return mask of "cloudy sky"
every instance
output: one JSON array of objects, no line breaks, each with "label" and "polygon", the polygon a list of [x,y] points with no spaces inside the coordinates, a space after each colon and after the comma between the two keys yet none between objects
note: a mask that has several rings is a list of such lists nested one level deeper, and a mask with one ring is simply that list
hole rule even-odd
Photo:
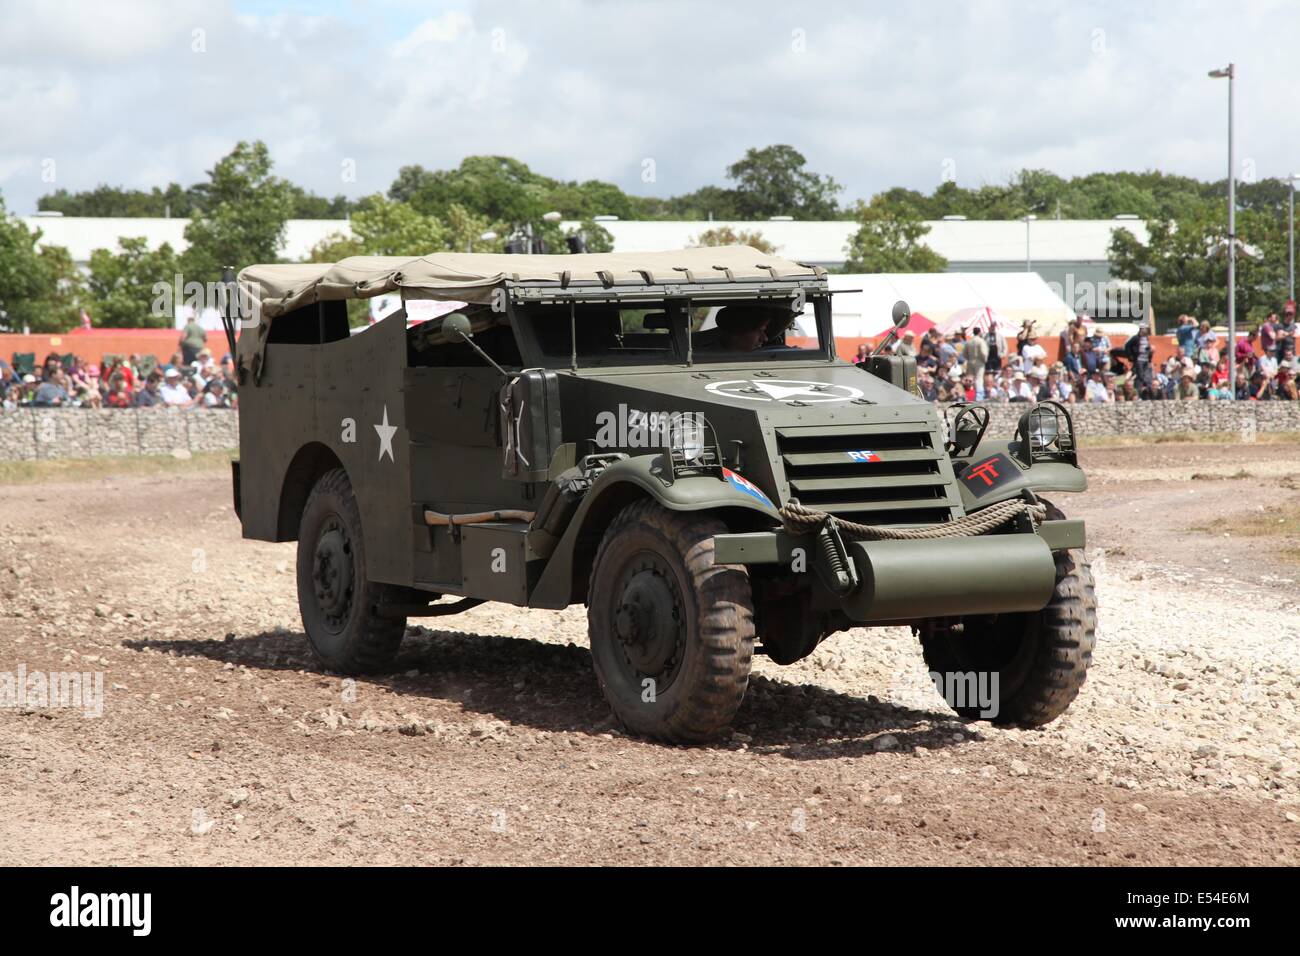
[{"label": "cloudy sky", "polygon": [[1225,176],[1226,81],[1207,79],[1206,71],[1236,61],[1239,176],[1279,176],[1299,169],[1300,5],[1293,0],[1246,2],[936,2],[886,3],[744,2],[417,2],[262,0],[131,2],[127,0],[0,0],[0,190],[11,213],[30,213],[39,195],[60,187],[75,191],[106,183],[137,187],[194,182],[240,138],[267,141],[281,174],[320,194],[359,196],[387,189],[400,165],[444,168],[475,152],[513,155],[557,179],[607,179],[634,193],[668,196],[724,180],[724,169],[748,147],[790,142],[807,156],[812,169],[835,176],[851,200],[898,184],[929,191],[946,177],[968,186],[1001,181],[1024,166],[1066,173],[1151,168],[1209,178]]}]

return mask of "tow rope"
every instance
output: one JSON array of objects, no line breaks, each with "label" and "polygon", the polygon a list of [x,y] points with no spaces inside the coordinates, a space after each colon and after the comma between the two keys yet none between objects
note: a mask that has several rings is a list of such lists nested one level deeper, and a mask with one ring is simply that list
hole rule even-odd
[{"label": "tow rope", "polygon": [[962,517],[950,522],[913,528],[890,528],[866,525],[837,518],[829,513],[813,510],[793,500],[778,510],[785,530],[794,535],[804,535],[817,532],[824,524],[832,524],[849,540],[883,540],[896,539],[907,540],[949,538],[981,535],[1000,527],[1026,513],[1035,524],[1041,523],[1046,517],[1046,507],[1041,504],[1032,504],[1022,499],[1012,499],[991,505],[973,514]]}]

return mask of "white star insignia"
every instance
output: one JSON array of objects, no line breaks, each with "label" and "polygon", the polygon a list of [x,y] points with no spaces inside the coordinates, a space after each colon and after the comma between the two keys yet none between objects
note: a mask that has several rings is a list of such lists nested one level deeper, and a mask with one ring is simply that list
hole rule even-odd
[{"label": "white star insignia", "polygon": [[380,443],[379,459],[381,462],[386,453],[390,460],[394,462],[392,439],[398,427],[389,425],[386,405],[384,406],[382,423],[373,426],[378,434]]},{"label": "white star insignia", "polygon": [[788,399],[796,395],[803,395],[811,397],[821,397],[825,389],[815,386],[791,387],[756,381],[752,385],[772,398],[779,401]]}]

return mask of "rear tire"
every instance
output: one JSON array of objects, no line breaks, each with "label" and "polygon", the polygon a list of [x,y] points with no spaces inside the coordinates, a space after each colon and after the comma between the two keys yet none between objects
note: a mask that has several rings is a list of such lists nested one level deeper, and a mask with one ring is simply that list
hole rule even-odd
[{"label": "rear tire", "polygon": [[[942,675],[975,673],[978,688],[993,688],[992,675],[997,674],[997,697],[991,702],[995,712],[987,717],[980,704],[956,706],[948,701],[963,718],[991,720],[994,724],[1031,727],[1045,725],[1066,711],[1084,684],[1096,641],[1096,596],[1093,578],[1082,550],[1056,552],[1056,583],[1050,602],[1039,612],[924,621],[918,629],[925,661],[930,671]],[[1050,518],[1064,517],[1059,510],[1048,504]]]},{"label": "rear tire", "polygon": [[754,644],[753,602],[748,574],[743,567],[714,565],[713,536],[728,530],[720,520],[709,516],[679,514],[648,500],[627,506],[606,530],[595,559],[589,586],[588,622],[593,663],[601,690],[617,718],[632,732],[674,742],[700,742],[716,736],[730,724],[746,691]]},{"label": "rear tire", "polygon": [[396,657],[405,629],[405,618],[379,616],[380,598],[391,586],[370,581],[366,575],[367,568],[359,508],[345,470],[335,468],[321,476],[309,496],[300,522],[297,555],[297,580],[300,611],[307,636],[315,656],[329,669],[348,674],[372,673],[387,668]]}]

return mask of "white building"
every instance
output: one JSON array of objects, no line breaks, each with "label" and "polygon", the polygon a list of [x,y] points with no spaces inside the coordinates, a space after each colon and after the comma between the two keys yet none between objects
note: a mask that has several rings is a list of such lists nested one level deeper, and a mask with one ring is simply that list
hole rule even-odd
[{"label": "white building", "polygon": [[[45,213],[23,218],[29,229],[39,229],[42,234],[38,244],[60,245],[68,249],[74,263],[84,267],[88,265],[92,251],[99,249],[116,250],[120,237],[145,237],[151,250],[167,243],[178,253],[187,248],[184,232],[190,220],[185,218],[83,217],[69,217]],[[282,258],[292,261],[306,261],[313,246],[333,233],[351,234],[348,220],[287,220],[285,242],[280,252]]]}]

